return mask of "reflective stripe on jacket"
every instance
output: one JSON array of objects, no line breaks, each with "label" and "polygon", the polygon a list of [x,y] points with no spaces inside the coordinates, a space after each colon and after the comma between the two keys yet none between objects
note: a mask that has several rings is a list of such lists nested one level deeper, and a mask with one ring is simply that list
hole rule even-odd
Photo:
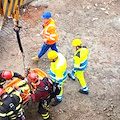
[{"label": "reflective stripe on jacket", "polygon": [[54,21],[51,17],[50,20],[47,25],[46,23],[44,26],[43,35],[44,35],[44,39],[48,39],[47,40],[46,44],[50,45],[56,43],[56,42],[58,38],[58,36],[56,30],[56,26]]},{"label": "reflective stripe on jacket", "polygon": [[88,48],[87,48],[84,46],[82,47],[75,52],[73,59],[74,70],[76,71],[77,70],[82,71],[86,69],[87,67],[87,59],[89,51]]},{"label": "reflective stripe on jacket", "polygon": [[57,82],[60,83],[64,80],[66,79],[67,75],[67,68],[66,70],[67,65],[65,57],[60,53],[58,53],[58,58],[55,62],[51,62],[51,66],[49,72],[50,76],[52,80]]}]

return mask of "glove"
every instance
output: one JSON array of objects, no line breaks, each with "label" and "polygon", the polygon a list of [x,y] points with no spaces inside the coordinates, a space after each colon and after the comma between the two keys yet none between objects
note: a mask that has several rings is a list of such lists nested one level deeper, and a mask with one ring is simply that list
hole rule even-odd
[{"label": "glove", "polygon": [[30,89],[30,93],[33,94],[33,91],[31,90]]},{"label": "glove", "polygon": [[23,79],[26,81],[24,82],[28,82],[27,78]]}]

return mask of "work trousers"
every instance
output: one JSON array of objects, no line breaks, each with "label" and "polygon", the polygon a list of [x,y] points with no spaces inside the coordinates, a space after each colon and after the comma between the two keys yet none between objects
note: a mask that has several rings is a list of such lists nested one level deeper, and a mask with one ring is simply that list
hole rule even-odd
[{"label": "work trousers", "polygon": [[50,100],[48,99],[41,99],[39,103],[38,110],[38,111],[42,116],[44,120],[50,120],[49,112],[48,109],[49,111],[49,106]]},{"label": "work trousers", "polygon": [[58,51],[58,50],[56,46],[56,43],[52,44],[53,45],[49,45],[45,43],[44,43],[38,55],[38,58],[41,58],[48,50],[50,47],[53,51],[54,49],[57,53]]},{"label": "work trousers", "polygon": [[86,82],[84,76],[84,71],[74,71],[74,69],[72,69],[71,74],[72,79],[73,78],[77,77],[77,79],[78,79],[83,91],[88,91],[88,86],[87,88]]},{"label": "work trousers", "polygon": [[64,83],[66,79],[64,80],[60,83],[59,82],[61,89],[61,90],[59,94],[60,95],[56,95],[56,99],[59,101],[62,101],[63,97],[63,83]]}]

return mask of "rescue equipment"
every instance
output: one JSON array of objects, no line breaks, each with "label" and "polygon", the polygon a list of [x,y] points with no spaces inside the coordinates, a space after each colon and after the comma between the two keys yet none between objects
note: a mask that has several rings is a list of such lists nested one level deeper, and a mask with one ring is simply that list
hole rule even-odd
[{"label": "rescue equipment", "polygon": [[[31,93],[29,92],[32,91],[34,92],[36,88],[36,85],[34,83],[31,85],[31,89],[30,91],[30,86],[27,84],[29,84],[28,81],[22,80],[18,78],[14,78],[11,82],[4,86],[4,90],[8,93],[16,92],[14,91],[16,90],[21,92],[21,94],[20,94],[23,100],[23,105],[24,105],[29,101]],[[37,68],[33,69],[32,68],[32,72],[37,74],[41,80],[43,77],[47,77],[46,73],[45,73],[41,70]]]}]

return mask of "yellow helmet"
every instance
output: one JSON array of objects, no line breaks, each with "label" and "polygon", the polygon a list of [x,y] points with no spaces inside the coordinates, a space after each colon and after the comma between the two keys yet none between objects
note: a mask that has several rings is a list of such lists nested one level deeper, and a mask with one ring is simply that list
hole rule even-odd
[{"label": "yellow helmet", "polygon": [[74,39],[72,42],[72,46],[80,46],[82,43],[80,39]]},{"label": "yellow helmet", "polygon": [[50,59],[55,59],[58,55],[56,51],[53,50],[51,51],[47,54],[49,60]]}]

